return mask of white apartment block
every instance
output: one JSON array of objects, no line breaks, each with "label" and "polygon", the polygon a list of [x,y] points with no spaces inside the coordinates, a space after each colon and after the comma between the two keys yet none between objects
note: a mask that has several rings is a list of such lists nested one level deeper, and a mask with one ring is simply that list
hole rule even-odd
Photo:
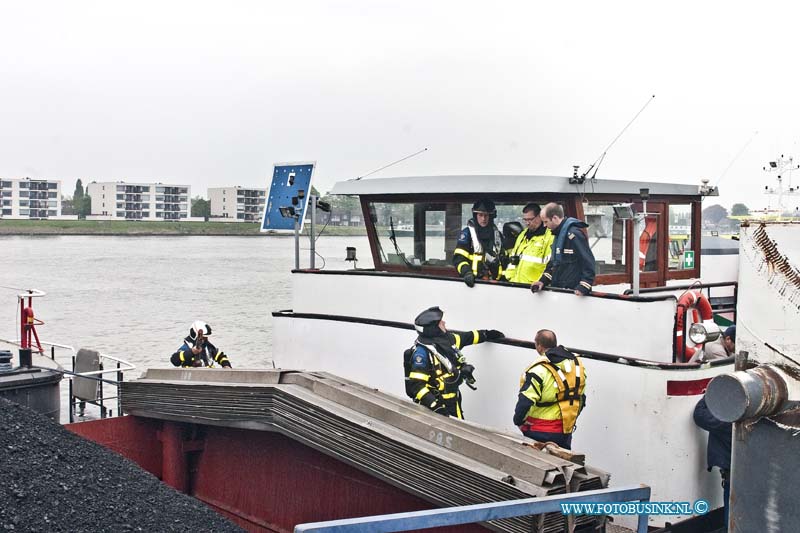
[{"label": "white apartment block", "polygon": [[61,182],[57,180],[45,180],[25,178],[21,179],[10,179],[0,178],[0,218],[19,219],[40,219],[55,218],[61,216]]},{"label": "white apartment block", "polygon": [[159,183],[128,183],[119,181],[117,182],[90,182],[86,188],[86,194],[91,195],[91,215],[96,216],[132,220],[181,220],[189,217],[191,208],[190,197],[190,185],[170,185]]},{"label": "white apartment block", "polygon": [[231,218],[239,221],[254,222],[260,222],[264,211],[266,199],[266,189],[252,189],[237,186],[231,187],[208,188],[211,218]]}]

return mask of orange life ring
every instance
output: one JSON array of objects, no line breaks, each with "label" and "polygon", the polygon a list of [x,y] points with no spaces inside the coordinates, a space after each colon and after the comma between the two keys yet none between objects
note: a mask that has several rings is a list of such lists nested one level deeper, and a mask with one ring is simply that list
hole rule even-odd
[{"label": "orange life ring", "polygon": [[686,291],[678,300],[678,305],[676,319],[676,335],[681,339],[677,344],[677,353],[679,362],[686,362],[695,354],[696,348],[692,345],[687,345],[688,339],[683,339],[686,311],[692,310],[692,319],[694,324],[705,320],[709,320],[713,318],[713,311],[710,303],[700,289],[695,291]]}]

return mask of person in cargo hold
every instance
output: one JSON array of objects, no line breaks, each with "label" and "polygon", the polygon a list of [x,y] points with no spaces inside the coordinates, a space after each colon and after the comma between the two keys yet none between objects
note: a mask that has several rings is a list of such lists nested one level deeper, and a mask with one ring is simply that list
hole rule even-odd
[{"label": "person in cargo hold", "polygon": [[702,350],[697,350],[690,360],[690,363],[698,362],[701,363],[714,360],[721,359],[735,355],[735,348],[736,326],[731,324],[716,340],[710,342],[706,342]]},{"label": "person in cargo hold", "polygon": [[553,442],[564,449],[571,449],[572,435],[575,429],[578,416],[585,406],[586,402],[585,394],[586,374],[581,358],[577,356],[558,344],[555,332],[548,330],[539,330],[535,336],[534,345],[540,357],[522,374],[518,399],[514,414],[513,421],[527,437],[543,442]]},{"label": "person in cargo hold", "polygon": [[404,364],[406,393],[413,401],[426,407],[437,413],[461,419],[465,418],[461,407],[461,394],[459,388],[463,382],[475,390],[474,367],[466,362],[464,355],[460,351],[462,347],[503,338],[503,333],[496,330],[476,330],[469,332],[447,331],[442,310],[438,307],[431,307],[418,315],[415,320],[415,328],[419,334],[413,346],[404,352]]},{"label": "person in cargo hold", "polygon": [[224,368],[231,368],[231,365],[226,354],[222,351],[217,349],[208,339],[211,334],[211,329],[209,325],[201,321],[194,321],[191,326],[189,333],[181,347],[171,356],[171,361],[174,366],[187,367],[213,367],[216,363]]}]

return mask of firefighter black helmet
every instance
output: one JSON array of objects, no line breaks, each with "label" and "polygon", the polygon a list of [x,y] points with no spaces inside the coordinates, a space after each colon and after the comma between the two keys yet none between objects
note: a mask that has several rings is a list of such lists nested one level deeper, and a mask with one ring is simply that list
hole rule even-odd
[{"label": "firefighter black helmet", "polygon": [[496,209],[495,205],[493,201],[487,198],[481,198],[474,203],[472,207],[472,212],[476,213],[480,212],[489,214],[492,218],[496,216]]},{"label": "firefighter black helmet", "polygon": [[443,316],[443,311],[438,307],[430,307],[419,314],[414,321],[415,329],[422,334],[426,327],[431,326],[437,327]]}]

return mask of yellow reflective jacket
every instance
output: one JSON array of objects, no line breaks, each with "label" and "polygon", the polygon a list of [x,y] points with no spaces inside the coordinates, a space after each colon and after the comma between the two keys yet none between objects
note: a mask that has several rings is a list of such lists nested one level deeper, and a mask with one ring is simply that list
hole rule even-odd
[{"label": "yellow reflective jacket", "polygon": [[511,282],[529,284],[539,280],[543,273],[550,259],[554,236],[549,229],[545,228],[542,232],[538,231],[532,237],[528,237],[528,231],[521,233],[517,238],[514,246],[508,254],[512,257],[520,257],[517,265],[510,264],[506,270],[505,275],[506,279]]}]

